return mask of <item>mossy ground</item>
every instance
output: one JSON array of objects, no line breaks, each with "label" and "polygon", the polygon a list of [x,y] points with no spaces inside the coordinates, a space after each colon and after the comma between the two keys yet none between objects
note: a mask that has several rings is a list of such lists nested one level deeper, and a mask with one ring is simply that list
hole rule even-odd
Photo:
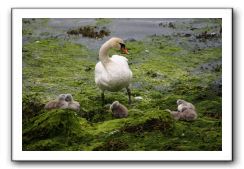
[{"label": "mossy ground", "polygon": [[[127,56],[133,75],[133,80],[131,84],[132,96],[142,96],[142,101],[133,100],[132,105],[128,105],[128,99],[125,90],[113,93],[109,92],[105,93],[106,104],[117,100],[129,108],[129,118],[114,119],[109,111],[101,105],[100,91],[96,86],[94,80],[94,68],[98,58],[98,52],[89,50],[81,44],[80,45],[58,38],[35,39],[23,45],[23,150],[107,150],[111,151],[120,150],[137,151],[141,150],[176,151],[199,151],[204,150],[213,151],[222,149],[222,127],[221,116],[222,90],[221,86],[216,85],[216,81],[221,80],[222,75],[221,68],[201,70],[201,66],[221,60],[221,48],[207,48],[195,51],[187,49],[174,43],[173,37],[165,36],[153,36],[140,41],[128,41],[126,45],[131,53]],[[165,109],[176,110],[176,99],[184,99],[195,104],[198,114],[198,118],[195,122],[174,121]],[[60,93],[71,93],[76,101],[81,104],[82,111],[78,113],[66,110],[57,110],[49,111],[43,110],[45,103],[56,98]],[[30,29],[23,32],[29,35]],[[110,51],[111,55],[118,51]]]}]

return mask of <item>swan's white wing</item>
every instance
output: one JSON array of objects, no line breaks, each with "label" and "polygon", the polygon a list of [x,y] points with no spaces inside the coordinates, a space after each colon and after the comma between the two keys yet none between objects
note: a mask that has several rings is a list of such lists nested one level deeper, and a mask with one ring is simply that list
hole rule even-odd
[{"label": "swan's white wing", "polygon": [[95,82],[99,87],[101,83],[102,85],[103,83],[103,81],[107,79],[106,76],[106,74],[107,76],[106,71],[104,67],[101,62],[98,62],[95,67]]},{"label": "swan's white wing", "polygon": [[117,55],[113,55],[110,59],[111,61],[106,65],[106,69],[104,66],[101,62],[99,62],[96,64],[95,71],[95,81],[98,87],[102,90],[116,91],[120,90],[120,89],[128,86],[132,78],[132,73],[127,62],[128,61],[125,57]]},{"label": "swan's white wing", "polygon": [[115,66],[113,71],[116,72],[118,72],[114,74],[116,74],[125,75],[130,77],[131,79],[132,77],[132,73],[129,67],[128,63],[128,59],[123,56],[117,55],[113,55],[111,58],[111,60],[119,66],[119,70],[117,66]]}]

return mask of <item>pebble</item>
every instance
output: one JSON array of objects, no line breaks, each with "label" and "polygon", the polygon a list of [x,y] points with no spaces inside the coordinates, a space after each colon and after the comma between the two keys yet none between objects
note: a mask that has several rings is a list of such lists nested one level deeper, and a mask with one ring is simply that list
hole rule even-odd
[{"label": "pebble", "polygon": [[143,100],[144,99],[140,96],[136,96],[138,97],[134,97],[134,100],[139,101]]}]

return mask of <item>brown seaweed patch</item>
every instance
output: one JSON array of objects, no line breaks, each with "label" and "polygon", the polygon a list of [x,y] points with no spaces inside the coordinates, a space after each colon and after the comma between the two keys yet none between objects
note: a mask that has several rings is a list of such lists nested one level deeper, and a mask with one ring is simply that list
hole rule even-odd
[{"label": "brown seaweed patch", "polygon": [[84,37],[92,38],[96,39],[106,37],[104,36],[108,36],[110,35],[110,31],[105,27],[101,27],[101,28],[97,26],[83,26],[77,29],[74,29],[67,31],[67,34],[70,35],[79,35],[77,36],[82,35]]},{"label": "brown seaweed patch", "polygon": [[209,32],[205,31],[195,37],[198,39],[210,39],[219,37],[221,35],[219,35],[215,32],[207,33]]}]

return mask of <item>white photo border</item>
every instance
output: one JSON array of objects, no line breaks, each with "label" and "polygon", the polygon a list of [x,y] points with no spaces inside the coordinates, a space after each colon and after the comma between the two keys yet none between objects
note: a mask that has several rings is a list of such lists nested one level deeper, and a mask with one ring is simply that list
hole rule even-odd
[{"label": "white photo border", "polygon": [[[213,9],[193,8],[189,9],[181,8],[176,9],[152,8],[70,8],[66,9],[60,8],[12,8],[12,46],[11,50],[12,56],[12,155],[12,160],[15,161],[232,161],[233,155],[232,114],[233,110],[232,105],[232,90],[233,71],[232,66],[232,8],[221,8]],[[222,151],[22,151],[22,18],[222,18]]]}]

